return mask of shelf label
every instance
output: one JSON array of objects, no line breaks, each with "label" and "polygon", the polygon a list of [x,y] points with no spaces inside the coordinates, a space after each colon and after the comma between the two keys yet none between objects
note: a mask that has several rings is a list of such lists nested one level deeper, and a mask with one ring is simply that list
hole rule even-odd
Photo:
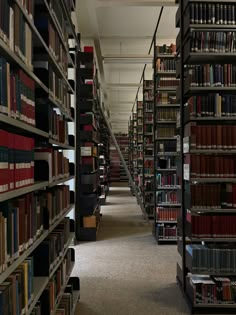
[{"label": "shelf label", "polygon": [[190,180],[190,165],[188,164],[184,164],[184,180]]}]

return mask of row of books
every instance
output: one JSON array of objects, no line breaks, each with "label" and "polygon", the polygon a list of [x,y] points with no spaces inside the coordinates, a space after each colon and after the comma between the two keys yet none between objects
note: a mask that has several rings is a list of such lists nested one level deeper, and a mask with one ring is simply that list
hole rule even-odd
[{"label": "row of books", "polygon": [[190,83],[191,87],[232,87],[236,86],[236,65],[234,64],[217,64],[213,65],[209,64],[204,64],[206,65],[200,65],[192,66],[191,70],[189,70],[189,75]]},{"label": "row of books", "polygon": [[49,276],[51,272],[60,259],[60,257],[64,252],[70,237],[70,219],[66,216],[57,226],[47,237],[44,241],[40,243],[38,247],[34,250],[33,254],[34,260],[34,277],[45,277]]},{"label": "row of books", "polygon": [[[222,184],[203,184],[191,185],[191,208],[222,208],[222,213],[224,208],[236,208],[236,185],[230,183]],[[198,197],[201,196],[201,198]]]},{"label": "row of books", "polygon": [[149,112],[153,112],[153,103],[144,103],[144,112],[148,113]]},{"label": "row of books", "polygon": [[158,74],[158,71],[163,71],[172,72],[176,70],[176,62],[175,60],[159,58],[156,61],[156,70]]},{"label": "row of books", "polygon": [[236,125],[197,125],[191,124],[191,148],[196,149],[231,149],[236,148],[236,140],[235,136],[236,130]]},{"label": "row of books", "polygon": [[212,177],[216,178],[221,177],[221,178],[226,177],[234,178],[236,173],[236,161],[233,155],[222,156],[204,155],[200,155],[196,154],[198,155],[186,156],[186,163],[187,165],[189,160],[190,164],[190,174],[192,178],[197,177],[201,177],[203,178],[208,177],[208,178]]},{"label": "row of books", "polygon": [[165,105],[172,104],[176,104],[176,96],[170,93],[166,92],[157,92],[156,101],[157,101],[157,105],[160,104],[164,105],[167,104]]},{"label": "row of books", "polygon": [[148,165],[148,167],[144,167],[144,174],[147,175],[153,175],[154,170],[152,169],[154,168],[150,168]]},{"label": "row of books", "polygon": [[163,223],[159,223],[157,224],[156,225],[156,232],[158,236],[158,240],[166,240],[164,239],[172,240],[176,240],[177,236],[177,225],[172,225],[174,224],[168,225]]},{"label": "row of books", "polygon": [[0,184],[0,193],[1,193],[31,185],[34,183],[34,139],[10,133],[0,129],[0,166],[1,171]]},{"label": "row of books", "polygon": [[159,204],[165,203],[170,204],[178,204],[177,193],[176,191],[157,191],[156,194],[156,203]]},{"label": "row of books", "polygon": [[[60,3],[56,2],[52,0],[49,0],[49,4],[53,14],[57,21],[61,32],[61,34],[64,40],[64,44],[67,45],[69,37],[69,35],[67,29],[66,21],[65,21],[63,12],[62,11]],[[66,4],[65,2],[67,8],[70,13],[71,11],[71,2],[74,0],[68,0]],[[36,8],[37,10],[37,7]]]},{"label": "row of books", "polygon": [[227,25],[234,25],[236,22],[236,8],[235,4],[227,3],[204,3],[198,2],[200,3],[190,3],[189,5],[190,19],[190,23],[195,24],[206,24]]},{"label": "row of books", "polygon": [[210,245],[196,244],[186,245],[186,250],[191,259],[192,266],[190,270],[194,273],[205,273],[217,275],[221,275],[225,273],[234,274],[236,271],[235,263],[236,255],[236,249],[234,244],[225,246],[224,244],[217,244],[219,245],[214,244]]},{"label": "row of books", "polygon": [[178,86],[179,85],[179,81],[174,75],[173,77],[169,75],[167,76],[162,75],[157,78],[157,90],[158,88],[167,87],[174,88]]},{"label": "row of books", "polygon": [[169,173],[167,172],[163,173],[163,174],[158,172],[156,175],[156,182],[157,186],[160,186],[157,188],[166,187],[175,187],[179,185],[180,185],[180,178],[173,172]]},{"label": "row of books", "polygon": [[147,192],[144,196],[145,205],[147,203],[154,204],[154,194],[150,192],[151,193]]},{"label": "row of books", "polygon": [[176,128],[174,127],[166,127],[158,126],[157,135],[157,137],[174,137],[176,134]]},{"label": "row of books", "polygon": [[8,265],[12,263],[21,254],[41,235],[44,229],[48,229],[68,208],[70,204],[70,197],[69,186],[61,185],[49,190],[36,193],[30,193],[23,196],[1,204],[0,215],[0,240],[1,244],[0,255],[0,272],[4,271]]},{"label": "row of books", "polygon": [[147,125],[144,125],[144,134],[147,133],[153,133],[153,125],[149,124],[145,124]]},{"label": "row of books", "polygon": [[143,88],[144,90],[149,89],[153,89],[154,87],[154,81],[152,80],[144,80],[143,84]]},{"label": "row of books", "polygon": [[[12,8],[10,8],[10,13],[6,13],[6,19],[10,18],[9,19],[9,42],[10,48],[14,47],[15,52],[24,62],[31,70],[32,68],[32,33],[31,29],[18,5],[19,4],[14,3]],[[28,8],[28,13],[32,18],[33,10],[33,5],[32,0]]]},{"label": "row of books", "polygon": [[158,45],[155,47],[156,51],[156,55],[158,56],[160,54],[164,54],[171,55],[176,53],[176,45],[172,43],[171,45],[165,45],[167,44],[162,45]]},{"label": "row of books", "polygon": [[[145,101],[153,101],[154,95],[154,91],[152,89],[148,89],[150,90],[146,90],[143,94],[143,97]],[[146,105],[145,103],[145,107],[146,109]]]},{"label": "row of books", "polygon": [[193,289],[193,302],[198,305],[205,304],[213,304],[217,305],[219,304],[223,306],[231,305],[236,303],[236,281],[235,277],[230,278],[226,277],[216,277],[201,275],[191,275],[188,280]]},{"label": "row of books", "polygon": [[219,216],[213,215],[206,215],[202,216],[191,216],[191,235],[192,237],[203,238],[201,237],[213,238],[215,237],[220,238],[235,237],[236,233],[236,217],[232,215],[217,215]]},{"label": "row of books", "polygon": [[[65,177],[68,177],[70,174],[69,159],[65,157],[64,158],[63,152],[59,151],[60,150],[55,150],[52,148],[38,148],[35,150],[35,154],[34,158],[36,162],[37,160],[41,169],[37,176],[39,180],[43,179],[44,175],[44,174],[48,174],[48,180],[51,182],[58,179]],[[47,166],[46,168],[45,164],[46,162]]]},{"label": "row of books", "polygon": [[68,67],[67,60],[67,53],[62,43],[59,35],[55,28],[50,21],[48,15],[43,12],[40,10],[36,10],[35,14],[34,15],[34,19],[35,25],[40,33],[46,44],[49,48],[50,51],[53,55],[55,59],[63,70],[66,75],[67,67]]},{"label": "row of books", "polygon": [[[72,266],[73,266],[72,258],[72,254],[71,250],[68,250],[64,259],[62,263],[55,273],[53,277],[50,279],[48,284],[46,288],[43,292],[39,300],[38,304],[41,314],[52,314],[55,312],[57,315],[58,313],[60,303],[57,310],[56,307],[57,307],[56,303],[61,293],[62,288],[67,284],[69,274],[70,274]],[[63,303],[62,305],[66,306],[64,299],[59,301]],[[63,298],[63,294],[62,297],[60,298]]]},{"label": "row of books", "polygon": [[49,136],[50,136],[57,141],[63,144],[69,145],[68,134],[68,123],[62,118],[64,117],[57,113],[55,109],[49,107]]},{"label": "row of books", "polygon": [[164,154],[172,153],[176,152],[176,141],[174,140],[159,140],[157,143],[157,156],[159,152],[159,154],[163,154],[166,153]]},{"label": "row of books", "polygon": [[169,120],[171,121],[176,120],[177,114],[179,113],[179,109],[175,108],[168,108],[164,109],[166,108],[158,110],[157,111],[157,120]]},{"label": "row of books", "polygon": [[157,163],[157,168],[162,169],[175,169],[176,167],[176,157],[167,157],[163,158],[158,158]]},{"label": "row of books", "polygon": [[224,53],[235,53],[236,51],[236,33],[234,32],[218,32],[220,31],[215,32],[211,31],[211,32],[204,31],[204,32],[195,31],[191,33],[190,46],[191,52],[195,52]]},{"label": "row of books", "polygon": [[217,93],[215,94],[210,94],[203,96],[193,96],[188,100],[189,108],[189,112],[191,116],[200,117],[227,117],[236,116],[236,96],[234,95],[226,95]]},{"label": "row of books", "polygon": [[35,82],[27,75],[21,70],[10,70],[10,64],[5,60],[7,59],[0,57],[0,82],[1,86],[0,91],[0,112],[8,115],[12,117],[23,121],[26,123],[35,126]]},{"label": "row of books", "polygon": [[153,113],[145,113],[145,119],[144,124],[147,123],[153,123]]},{"label": "row of books", "polygon": [[145,191],[153,191],[154,189],[154,180],[152,179],[147,179],[145,182],[144,187]]},{"label": "row of books", "polygon": [[32,257],[28,257],[25,261],[21,263],[7,279],[0,286],[0,293],[1,297],[0,302],[0,314],[4,315],[11,314],[20,314],[28,312],[29,307],[34,298],[33,273],[33,264],[34,262]]},{"label": "row of books", "polygon": [[160,221],[177,221],[177,219],[180,214],[180,209],[176,208],[174,208],[168,207],[170,208],[157,207],[156,211],[157,215],[157,220]]}]

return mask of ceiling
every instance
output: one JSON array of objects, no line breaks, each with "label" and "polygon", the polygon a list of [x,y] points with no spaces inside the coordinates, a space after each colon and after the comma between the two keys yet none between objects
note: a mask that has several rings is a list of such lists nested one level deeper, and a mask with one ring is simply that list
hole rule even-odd
[{"label": "ceiling", "polygon": [[[82,43],[85,45],[94,45],[97,57],[97,65],[99,70],[101,83],[106,96],[105,101],[105,105],[110,113],[110,119],[112,126],[114,132],[127,132],[129,117],[134,104],[144,67],[145,63],[147,63],[145,74],[145,79],[152,79],[152,59],[153,51],[148,55],[162,4],[164,7],[157,33],[157,43],[167,43],[175,42],[177,33],[175,26],[175,19],[176,7],[173,0],[158,1],[136,0],[77,0],[77,7],[78,27],[82,37]],[[139,100],[142,100],[142,93],[139,93]]]}]

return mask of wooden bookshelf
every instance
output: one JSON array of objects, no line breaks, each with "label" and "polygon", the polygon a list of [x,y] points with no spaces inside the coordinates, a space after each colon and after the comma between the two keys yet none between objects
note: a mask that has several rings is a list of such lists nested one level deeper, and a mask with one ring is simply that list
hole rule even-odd
[{"label": "wooden bookshelf", "polygon": [[[49,31],[49,26],[53,28],[54,33],[59,39],[58,45],[63,47],[64,56],[70,60],[71,56],[69,52],[68,37],[62,38],[63,33],[59,31],[59,27],[67,27],[68,36],[73,34],[75,45],[73,51],[77,45],[77,38],[71,18],[72,2],[65,8],[64,0],[57,4],[58,8],[63,11],[64,20],[56,21],[58,15],[53,10],[51,1],[37,1],[28,0],[23,3],[17,0],[13,2],[8,0],[1,3],[0,10],[6,18],[4,24],[0,20],[0,57],[1,67],[0,79],[2,87],[0,101],[0,125],[2,154],[0,163],[6,165],[0,169],[1,185],[0,201],[1,205],[0,218],[0,239],[1,243],[0,268],[0,292],[3,302],[0,306],[0,313],[15,314],[18,307],[20,313],[31,314],[51,314],[52,310],[46,306],[45,295],[52,306],[55,314],[66,291],[75,259],[74,250],[70,248],[74,235],[74,221],[68,218],[68,214],[72,214],[75,204],[76,193],[72,189],[75,176],[73,169],[75,147],[69,144],[69,137],[74,136],[72,127],[69,135],[67,128],[68,121],[76,123],[74,111],[76,107],[71,96],[75,91],[67,74],[69,63],[64,63],[53,49],[54,43],[44,35]],[[54,298],[47,293],[55,278],[61,274],[61,290],[54,303]],[[60,99],[59,87],[53,91],[49,81],[44,79],[52,74],[60,78],[60,83],[64,86],[63,95]],[[63,236],[64,246],[50,251],[46,244],[50,244],[61,241]],[[44,76],[43,81],[36,64],[44,64],[47,59],[47,67],[43,69]],[[56,129],[50,125],[53,116],[60,120],[60,128]],[[40,250],[48,257],[42,261],[39,269],[39,264]],[[65,144],[52,138],[52,130],[55,138],[65,138]],[[42,30],[40,23],[43,19],[46,24],[46,29]],[[24,303],[19,302],[19,294],[23,297]],[[42,16],[36,15],[40,6]],[[71,59],[70,66],[76,68]],[[73,281],[79,283],[79,277]],[[57,167],[53,165],[54,157]],[[66,263],[69,268],[63,269]],[[74,285],[76,292],[79,286]],[[7,307],[2,310],[3,303]],[[53,235],[57,235],[53,241]],[[73,299],[72,291],[70,298]],[[75,298],[74,303],[79,301]],[[78,294],[74,295],[79,298]]]},{"label": "wooden bookshelf", "polygon": [[[222,289],[222,276],[227,290],[233,292],[235,270],[231,261],[235,251],[236,233],[230,229],[235,219],[235,207],[234,203],[235,195],[235,175],[234,162],[235,158],[234,137],[235,120],[234,113],[235,97],[234,78],[226,75],[235,68],[235,53],[231,46],[227,47],[228,43],[218,39],[213,40],[212,36],[220,36],[224,33],[226,37],[230,34],[234,35],[235,25],[235,16],[230,17],[231,10],[235,11],[235,4],[229,1],[202,1],[186,0],[180,2],[176,17],[176,25],[181,28],[176,40],[177,48],[177,53],[180,57],[180,66],[177,74],[180,78],[181,84],[177,91],[177,101],[182,103],[180,124],[181,138],[180,144],[182,163],[182,193],[181,197],[182,205],[181,217],[179,218],[180,236],[178,244],[178,251],[181,257],[182,263],[177,265],[177,278],[189,303],[192,313],[211,314],[234,314],[236,306],[233,293],[223,299],[221,294],[214,294]],[[214,72],[220,78],[216,83],[215,76],[209,78],[205,75],[208,68],[210,73]],[[212,299],[207,299],[205,292],[212,289]],[[203,12],[199,22],[196,16],[198,9]],[[230,159],[232,164],[227,171],[224,167]],[[196,78],[196,73],[203,71],[203,78]],[[205,45],[209,44],[210,40],[212,48],[208,51]],[[221,160],[221,169],[214,163]],[[221,77],[221,68],[225,69],[225,75]],[[210,171],[208,161],[212,157]],[[199,159],[201,154],[201,164],[196,163]],[[216,49],[219,43],[223,49]],[[221,262],[215,265],[221,255]],[[210,11],[213,15],[206,19]],[[207,132],[200,134],[200,130]],[[224,12],[224,21],[221,20]],[[216,135],[217,142],[213,141]],[[206,291],[200,291],[204,287]],[[211,105],[212,110],[208,111]],[[206,260],[210,261],[207,265]]]}]

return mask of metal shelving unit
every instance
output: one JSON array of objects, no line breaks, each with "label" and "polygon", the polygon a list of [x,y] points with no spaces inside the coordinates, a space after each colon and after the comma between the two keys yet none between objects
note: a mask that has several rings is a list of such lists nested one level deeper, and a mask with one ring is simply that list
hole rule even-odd
[{"label": "metal shelving unit", "polygon": [[[46,207],[44,210],[44,221],[39,231],[29,240],[27,240],[26,245],[21,250],[20,254],[12,256],[1,270],[0,277],[0,284],[7,283],[8,279],[25,260],[33,255],[37,249],[63,220],[74,208],[74,198],[72,197],[70,205],[59,213],[59,207],[57,210],[57,214],[52,221],[46,216]],[[76,117],[72,117],[70,111],[60,102],[52,97],[49,87],[44,84],[35,74],[33,69],[27,64],[0,38],[0,50],[1,56],[5,58],[12,68],[23,70],[25,74],[35,82],[36,88],[43,92],[41,98],[36,98],[35,103],[35,107],[40,106],[43,100],[44,106],[49,109],[51,105],[58,108],[62,117],[65,121],[76,122]],[[35,127],[27,124],[23,121],[16,119],[4,114],[0,113],[0,122],[1,128],[11,133],[27,135],[29,137],[34,138],[36,147],[40,146],[52,148],[52,144],[59,146],[63,150],[68,150],[75,151],[75,147],[63,145],[51,139],[49,133],[37,127],[37,120]],[[67,71],[63,71],[61,67],[54,57],[48,46],[41,36],[32,18],[19,0],[14,0],[15,7],[19,9],[25,22],[32,32],[33,42],[34,47],[36,39],[44,49],[45,53],[48,57],[50,65],[55,69],[68,88],[71,95],[75,92],[71,85],[67,76]],[[33,297],[29,306],[25,307],[25,314],[30,314],[39,300],[49,281],[61,265],[74,236],[73,220],[70,221],[72,232],[64,249],[56,263],[52,269],[49,277],[33,277]],[[40,194],[59,184],[62,184],[75,178],[74,175],[50,183],[46,180],[38,182],[37,181],[32,185],[13,190],[0,194],[0,202],[5,204],[13,199],[32,193]],[[65,7],[64,1],[60,1],[67,20],[69,33],[74,35],[75,47],[78,43],[70,15],[70,8]],[[42,4],[47,10],[62,42],[62,45],[66,48],[66,42],[62,40],[62,36],[57,26],[48,1],[42,0]],[[78,302],[79,295],[75,294],[74,304]],[[66,52],[69,60],[72,58],[68,49]],[[62,286],[61,295],[62,295],[66,286]],[[76,67],[72,59],[70,65]],[[38,6],[37,0],[33,5]],[[67,277],[70,278],[71,269]],[[24,225],[19,228],[24,230]],[[75,104],[71,106],[76,108]],[[57,305],[54,306],[56,311]],[[68,191],[73,195],[72,191]],[[8,2],[12,5],[12,2]]]},{"label": "metal shelving unit", "polygon": [[[181,84],[177,91],[177,100],[181,105],[180,129],[181,133],[180,142],[182,165],[181,169],[182,177],[182,190],[181,199],[182,207],[181,216],[178,221],[180,225],[180,233],[178,241],[178,249],[182,262],[177,264],[177,279],[193,314],[234,314],[236,307],[235,299],[228,296],[224,299],[219,295],[215,294],[221,287],[221,283],[217,281],[224,276],[227,281],[226,288],[232,290],[235,273],[226,271],[230,269],[229,259],[225,259],[227,253],[230,258],[235,247],[236,239],[233,232],[230,238],[224,229],[219,233],[217,221],[221,229],[224,225],[224,218],[232,217],[232,222],[236,211],[234,207],[230,208],[224,205],[224,186],[235,183],[235,176],[230,177],[226,174],[221,177],[217,173],[215,177],[205,176],[193,176],[191,161],[191,156],[201,155],[202,159],[201,165],[196,165],[196,173],[202,174],[202,168],[207,154],[211,156],[220,158],[224,156],[235,158],[235,148],[231,147],[226,150],[216,149],[192,149],[194,131],[190,127],[206,126],[210,128],[217,126],[235,125],[235,117],[218,117],[213,115],[208,117],[197,117],[205,114],[201,108],[204,96],[204,104],[209,106],[209,95],[235,95],[235,86],[214,86],[213,79],[208,87],[205,80],[196,79],[197,87],[190,83],[191,72],[197,64],[198,69],[204,65],[214,65],[235,64],[235,52],[209,52],[198,50],[198,52],[191,51],[191,40],[200,35],[206,40],[206,33],[235,32],[235,25],[227,25],[229,15],[225,15],[226,22],[217,24],[214,20],[207,24],[200,24],[194,18],[197,7],[204,7],[204,14],[208,15],[209,5],[213,7],[213,13],[215,8],[222,14],[229,11],[234,3],[230,1],[205,1],[185,0],[179,2],[179,7],[176,16],[176,26],[181,28],[177,37],[177,52],[180,58],[180,67],[177,74],[180,79]],[[210,195],[210,190],[214,187],[218,184],[221,206],[211,206],[210,198],[214,198],[217,194]],[[215,252],[214,261],[219,261],[219,253],[224,256],[219,264],[215,266],[213,261],[209,264],[209,268],[205,268],[205,258],[209,257],[211,248]],[[198,96],[200,112],[194,116],[190,115],[191,101]],[[198,206],[194,200],[194,196],[201,200],[200,189],[195,196],[193,190],[203,188],[206,196],[203,201],[202,206]],[[200,290],[203,286],[206,293],[210,286],[215,290],[212,294],[212,301],[207,300],[205,292]],[[194,226],[197,219],[202,228],[201,232]],[[199,246],[205,255],[200,255],[195,246]],[[210,225],[212,233],[206,232]],[[190,24],[190,12],[193,20]],[[220,40],[219,45],[226,44]],[[208,226],[204,220],[208,218]],[[202,135],[199,142],[203,143]],[[198,297],[195,289],[198,288]],[[213,19],[218,17],[213,14]],[[214,141],[210,139],[210,144]],[[202,261],[197,260],[202,257]],[[210,285],[207,280],[211,281]]]},{"label": "metal shelving unit", "polygon": [[[169,84],[173,85],[173,83],[169,83],[169,77],[171,76],[175,77],[176,73],[176,60],[175,51],[172,51],[172,46],[165,46],[160,47],[156,45],[156,36],[154,36],[154,63],[153,61],[155,83],[154,84],[154,93],[156,96],[154,100],[154,113],[155,121],[154,129],[155,139],[154,138],[155,152],[155,213],[153,227],[153,234],[159,244],[163,242],[168,242],[173,243],[177,241],[177,215],[179,208],[175,203],[172,209],[169,202],[159,204],[159,198],[165,198],[165,201],[169,199],[173,198],[172,194],[177,195],[177,191],[180,190],[177,173],[177,152],[166,152],[165,146],[167,146],[169,142],[176,143],[176,133],[170,136],[168,134],[164,135],[163,132],[171,131],[176,125],[176,116],[180,105],[170,103],[170,95],[173,100],[176,92],[176,86],[168,86]],[[168,220],[168,215],[171,211],[176,216],[175,220]],[[166,99],[166,104],[162,102],[162,93],[168,93]],[[174,236],[169,237],[167,233],[172,233],[175,232]],[[159,148],[163,147],[163,152],[159,152]],[[160,51],[165,49],[165,54]],[[161,81],[162,83],[168,85],[163,87]],[[171,183],[176,180],[175,184]],[[168,69],[164,71],[162,68]]]}]

